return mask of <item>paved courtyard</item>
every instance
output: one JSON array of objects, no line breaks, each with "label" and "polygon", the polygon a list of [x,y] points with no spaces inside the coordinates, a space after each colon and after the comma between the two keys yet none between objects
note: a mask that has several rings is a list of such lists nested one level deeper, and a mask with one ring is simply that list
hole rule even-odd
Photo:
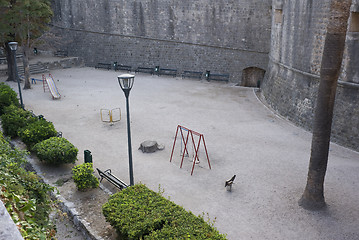
[{"label": "paved courtyard", "polygon": [[[157,192],[159,184],[171,200],[196,214],[208,213],[220,232],[228,234],[228,239],[359,239],[359,153],[346,149],[335,144],[331,145],[330,156],[325,184],[325,195],[328,206],[326,211],[311,212],[300,208],[297,203],[305,187],[310,152],[311,134],[277,116],[258,100],[253,89],[238,87],[231,84],[137,74],[130,98],[131,127],[135,183],[141,182]],[[118,72],[88,68],[73,68],[69,69],[51,71],[59,91],[62,96],[60,100],[52,100],[50,93],[44,92],[41,81],[33,85],[31,90],[22,91],[26,108],[44,116],[54,123],[56,129],[79,149],[78,164],[83,163],[83,151],[87,149],[92,152],[94,166],[104,170],[111,168],[114,174],[129,184],[125,98],[117,82]],[[181,140],[177,139],[173,161],[169,162],[176,128],[179,124],[204,134],[212,169],[209,169],[202,146],[200,146],[200,163],[196,165],[191,177],[192,158],[185,158],[181,169],[180,158]],[[100,116],[100,109],[121,108],[122,120],[113,124],[102,122]],[[154,140],[166,146],[164,150],[149,154],[138,150],[139,144],[146,140]],[[231,192],[226,190],[223,183],[235,174],[237,175]],[[16,90],[18,85],[9,83]],[[42,75],[35,75],[37,79]]]}]

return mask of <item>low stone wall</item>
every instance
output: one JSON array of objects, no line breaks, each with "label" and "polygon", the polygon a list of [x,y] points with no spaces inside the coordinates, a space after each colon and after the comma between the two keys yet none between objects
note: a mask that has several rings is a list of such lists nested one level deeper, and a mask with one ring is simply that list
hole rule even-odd
[{"label": "low stone wall", "polygon": [[0,199],[0,239],[17,240],[23,240],[23,238],[17,228],[10,215],[7,211],[2,201]]},{"label": "low stone wall", "polygon": [[[82,58],[78,57],[68,57],[64,58],[61,58],[49,60],[41,60],[36,63],[41,63],[45,68],[49,70],[62,69],[74,67],[80,67],[84,66],[84,61]],[[0,76],[7,76],[7,67],[5,65],[1,68],[0,69]]]},{"label": "low stone wall", "polygon": [[74,67],[80,67],[84,66],[84,62],[82,58],[76,57],[68,57],[66,58],[60,59],[57,61],[42,62],[43,65],[49,70],[62,69]]}]

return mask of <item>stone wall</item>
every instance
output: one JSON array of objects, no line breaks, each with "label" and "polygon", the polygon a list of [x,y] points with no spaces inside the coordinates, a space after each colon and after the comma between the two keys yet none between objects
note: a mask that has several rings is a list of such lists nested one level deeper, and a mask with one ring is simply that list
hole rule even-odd
[{"label": "stone wall", "polygon": [[[84,62],[82,58],[76,57],[70,57],[54,59],[49,60],[45,57],[43,58],[35,58],[30,60],[30,65],[35,64],[34,61],[35,59],[37,65],[41,65],[47,70],[51,70],[68,68],[75,67],[80,67],[84,66]],[[7,76],[7,64],[0,67],[0,77],[3,76]],[[22,67],[22,61],[17,61],[18,65],[18,67]]]},{"label": "stone wall", "polygon": [[66,36],[63,47],[67,49],[70,55],[84,57],[86,65],[93,66],[99,62],[111,63],[116,61],[120,64],[130,65],[134,68],[159,66],[165,68],[173,68],[181,72],[185,70],[198,71],[204,71],[208,70],[214,73],[228,73],[232,82],[240,82],[243,69],[250,67],[266,69],[268,62],[268,55],[270,43],[271,0],[265,0],[199,0],[185,1],[163,0],[138,0],[134,1],[116,0],[79,0],[75,1],[67,0],[53,0],[53,7],[55,15],[53,22],[53,31],[59,35]]},{"label": "stone wall", "polygon": [[[323,52],[329,6],[330,0],[321,1],[305,0],[285,1],[273,0],[273,9],[271,50],[269,56],[270,60],[264,81],[262,85],[262,93],[268,103],[282,115],[302,127],[311,130],[316,100],[322,54]],[[344,57],[342,72],[338,86],[334,114],[332,134],[332,140],[359,151],[359,84],[358,80],[359,68],[358,32],[349,31],[347,35],[346,50]],[[354,1],[352,11],[357,11],[357,1]]]},{"label": "stone wall", "polygon": [[[330,0],[295,0],[291,1],[279,0],[199,0],[185,1],[163,0],[136,0],[132,1],[118,0],[52,0],[54,9],[53,32],[63,37],[63,47],[70,55],[82,57],[88,66],[94,66],[99,62],[129,65],[134,69],[138,67],[159,67],[177,69],[179,73],[186,70],[230,74],[230,81],[245,86],[261,85],[263,97],[279,113],[300,126],[310,130],[313,119],[321,62],[323,51]],[[335,108],[332,140],[356,150],[359,150],[359,104],[358,100],[359,86],[359,0],[353,0],[353,4],[342,69]],[[265,71],[264,81],[260,79]]]},{"label": "stone wall", "polygon": [[17,227],[13,221],[10,215],[4,205],[2,201],[0,199],[0,239],[23,240],[23,238],[20,233]]}]

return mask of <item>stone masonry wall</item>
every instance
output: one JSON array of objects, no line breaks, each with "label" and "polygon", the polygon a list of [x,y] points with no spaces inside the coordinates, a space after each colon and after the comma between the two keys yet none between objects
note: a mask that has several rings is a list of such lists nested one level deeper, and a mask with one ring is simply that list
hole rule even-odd
[{"label": "stone masonry wall", "polygon": [[[314,111],[319,83],[319,75],[326,31],[326,27],[330,1],[299,0],[289,1],[273,0],[273,15],[272,24],[272,33],[271,50],[269,56],[270,60],[264,81],[262,85],[262,93],[268,103],[282,115],[302,127],[311,130],[314,115]],[[359,69],[353,65],[359,66],[359,52],[353,50],[359,43],[358,33],[349,32],[347,36],[346,51],[344,56],[342,73],[338,85],[332,131],[332,140],[358,151],[359,147],[359,84],[354,76],[358,76]],[[356,4],[357,0],[353,2],[352,12]]]},{"label": "stone masonry wall", "polygon": [[23,238],[20,233],[18,229],[7,210],[2,201],[0,199],[0,223],[1,221],[0,228],[0,239],[23,240]]},{"label": "stone masonry wall", "polygon": [[54,17],[53,24],[53,31],[66,37],[64,48],[68,50],[71,55],[83,57],[87,65],[92,66],[99,62],[106,62],[111,63],[116,61],[120,64],[130,65],[134,68],[139,67],[153,67],[157,65],[164,68],[173,68],[181,72],[185,70],[200,71],[208,70],[214,73],[228,73],[232,82],[240,82],[242,70],[248,67],[257,67],[263,69],[267,68],[270,37],[271,1],[267,0],[199,0],[185,1],[163,0],[138,0],[134,1],[116,0],[62,0],[53,0]]},{"label": "stone masonry wall", "polygon": [[[173,68],[181,72],[186,70],[230,74],[230,82],[242,84],[242,70],[249,68],[266,70],[265,80],[261,84],[262,93],[267,102],[279,113],[295,123],[309,130],[312,124],[316,98],[330,0],[219,0],[198,0],[186,1],[164,0],[52,0],[54,9],[53,32],[63,37],[63,47],[70,55],[82,57],[88,66],[94,66],[99,62],[112,63],[116,61],[120,64],[129,65],[133,68],[159,66],[163,68]],[[350,31],[347,36],[346,49],[343,61],[343,67],[338,88],[334,115],[332,140],[359,151],[359,77],[359,26],[359,0],[353,0],[352,12],[350,22]],[[259,74],[254,73],[249,79]]]}]

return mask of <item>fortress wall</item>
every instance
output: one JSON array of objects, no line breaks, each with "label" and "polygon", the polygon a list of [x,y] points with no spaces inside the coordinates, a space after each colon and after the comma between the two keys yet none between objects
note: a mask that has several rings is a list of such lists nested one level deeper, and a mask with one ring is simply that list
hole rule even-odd
[{"label": "fortress wall", "polygon": [[[270,60],[264,81],[262,85],[262,93],[268,103],[281,114],[298,125],[311,131],[315,108],[320,69],[326,31],[327,15],[330,0],[321,1],[307,0],[284,1],[274,0],[273,5],[272,33],[271,50],[269,56]],[[349,32],[347,36],[346,51],[344,56],[342,73],[338,85],[334,114],[332,134],[332,140],[359,151],[359,86],[358,81],[354,76],[358,75],[359,69],[354,66],[359,66],[358,39],[358,32]],[[353,8],[358,1],[354,1]]]},{"label": "fortress wall", "polygon": [[[53,0],[54,17],[53,24],[53,31],[63,38],[63,48],[67,49],[70,55],[82,57],[88,66],[94,66],[99,62],[112,63],[116,61],[120,64],[131,65],[134,69],[138,67],[152,67],[173,68],[181,72],[185,70],[204,71],[208,70],[214,73],[229,73],[231,82],[242,84],[249,82],[256,83],[266,70],[265,79],[261,83],[262,94],[268,103],[279,113],[300,126],[310,130],[313,119],[322,55],[323,51],[330,0],[295,0],[291,1],[279,0],[195,0],[189,1],[159,0],[137,0],[133,1],[115,0]],[[332,140],[359,151],[359,67],[359,0],[353,0],[352,11],[343,64],[338,90],[335,108]]]},{"label": "fortress wall", "polygon": [[53,31],[66,37],[66,47],[70,54],[83,57],[87,65],[93,66],[98,62],[117,62],[125,65],[151,67],[158,65],[167,68],[175,68],[180,72],[184,70],[201,71],[209,70],[213,73],[229,73],[233,82],[241,83],[242,70],[248,67],[255,67],[263,69],[267,68],[270,38],[271,0],[199,0],[185,1],[163,0],[138,0],[134,1],[116,0],[53,0],[54,17],[53,24]]}]

